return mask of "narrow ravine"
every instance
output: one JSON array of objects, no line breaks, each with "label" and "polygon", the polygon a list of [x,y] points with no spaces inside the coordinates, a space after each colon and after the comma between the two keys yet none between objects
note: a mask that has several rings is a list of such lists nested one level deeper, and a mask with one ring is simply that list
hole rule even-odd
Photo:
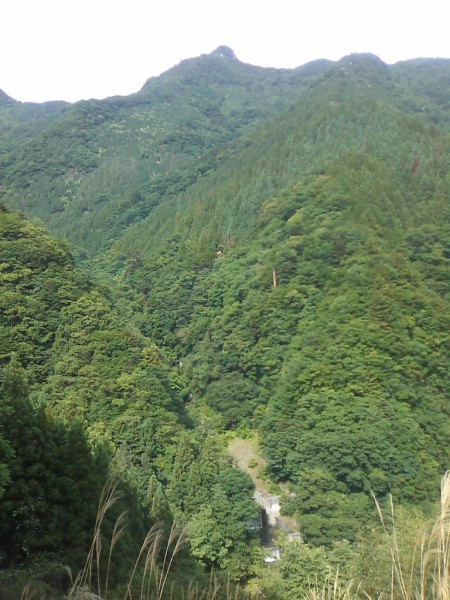
[{"label": "narrow ravine", "polygon": [[238,467],[249,474],[255,486],[254,500],[261,507],[262,513],[261,517],[262,525],[260,537],[262,546],[270,549],[274,556],[278,557],[276,540],[280,530],[296,538],[300,536],[298,526],[293,518],[280,515],[280,495],[271,491],[270,481],[261,476],[266,467],[266,461],[260,454],[257,436],[250,438],[235,438],[228,444],[228,450]]}]

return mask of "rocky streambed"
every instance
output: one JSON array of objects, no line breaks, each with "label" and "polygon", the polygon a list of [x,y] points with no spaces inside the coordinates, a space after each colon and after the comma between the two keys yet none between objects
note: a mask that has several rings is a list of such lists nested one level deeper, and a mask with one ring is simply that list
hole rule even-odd
[{"label": "rocky streambed", "polygon": [[261,477],[261,473],[265,470],[266,462],[260,454],[258,441],[256,437],[250,438],[234,438],[230,443],[228,447],[228,451],[234,459],[238,467],[250,475],[255,486],[255,492],[254,497],[255,501],[261,508],[261,544],[266,547],[273,548],[276,544],[276,540],[279,532],[282,531],[295,538],[300,537],[298,526],[294,519],[281,515],[280,495],[275,494],[270,491],[270,482],[265,478]]}]

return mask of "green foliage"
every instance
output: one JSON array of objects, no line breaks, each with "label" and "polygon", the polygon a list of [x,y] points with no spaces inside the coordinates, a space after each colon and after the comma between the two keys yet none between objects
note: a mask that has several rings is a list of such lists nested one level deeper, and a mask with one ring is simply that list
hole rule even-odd
[{"label": "green foliage", "polygon": [[219,412],[225,417],[227,425],[236,425],[243,422],[247,418],[251,416],[258,402],[258,391],[256,385],[250,380],[246,379],[238,373],[228,373],[220,379],[209,384],[205,391],[206,400],[210,406]]},{"label": "green foliage", "polygon": [[90,543],[90,533],[94,520],[101,488],[107,475],[107,464],[100,451],[93,453],[82,430],[75,425],[67,428],[47,417],[42,410],[35,411],[29,403],[26,374],[14,356],[6,368],[1,393],[1,417],[0,428],[9,446],[9,453],[6,457],[9,477],[0,501],[1,545],[1,563],[4,568],[21,561],[29,561],[40,553],[62,561],[66,560],[74,567],[79,566]]},{"label": "green foliage", "polygon": [[0,338],[2,342],[2,363],[13,352],[17,353],[23,363],[29,370],[32,377],[41,381],[45,376],[46,368],[56,329],[60,310],[75,298],[89,283],[81,278],[81,273],[74,267],[73,258],[65,244],[49,237],[44,230],[32,225],[24,219],[5,210],[0,210],[0,282],[2,290],[0,305]]},{"label": "green foliage", "polygon": [[[267,594],[294,597],[312,592],[311,579],[320,584],[343,562],[354,564],[352,543],[378,545],[364,532],[373,527],[372,490],[383,502],[391,492],[400,503],[426,508],[449,458],[448,357],[449,172],[448,61],[413,61],[389,67],[372,55],[351,55],[334,64],[322,60],[293,71],[264,70],[239,63],[229,51],[220,51],[181,63],[131,97],[53,106],[22,106],[0,95],[1,198],[41,219],[54,231],[76,243],[95,258],[85,266],[105,283],[100,286],[78,266],[68,247],[22,217],[0,208],[0,365],[7,370],[3,388],[6,400],[0,409],[0,506],[18,522],[4,533],[19,560],[41,547],[60,546],[77,553],[55,524],[59,520],[70,535],[85,540],[89,510],[67,500],[61,481],[73,490],[106,467],[95,454],[104,448],[130,487],[130,506],[136,498],[152,519],[170,522],[173,516],[188,526],[192,554],[208,568],[229,568],[236,579],[252,571],[253,550],[249,524],[255,514],[251,481],[230,464],[217,429],[259,430],[271,479],[286,484],[284,510],[297,518],[307,544],[286,546],[284,559],[265,586]],[[80,509],[80,533],[67,515]],[[17,363],[8,364],[13,353],[26,369],[27,386]],[[13,422],[11,401],[19,404],[21,418]],[[43,472],[45,494],[34,470]]]},{"label": "green foliage", "polygon": [[192,554],[209,567],[222,568],[228,567],[237,579],[248,572],[249,563],[247,543],[252,539],[250,525],[257,516],[258,510],[252,499],[253,485],[249,476],[233,466],[222,442],[216,435],[210,435],[198,448],[193,446],[188,435],[181,439],[175,461],[167,496],[174,507],[174,513],[188,523],[188,533]]},{"label": "green foliage", "polygon": [[[190,398],[219,412],[224,426],[235,427],[248,422],[260,428],[272,478],[290,482],[296,495],[285,509],[296,514],[308,541],[329,545],[335,538],[356,540],[360,526],[372,518],[371,489],[381,496],[392,492],[399,501],[421,503],[429,499],[448,460],[446,345],[448,326],[446,277],[448,224],[448,137],[412,116],[400,92],[401,85],[381,62],[370,56],[343,61],[339,69],[328,69],[302,90],[298,103],[252,134],[252,144],[241,141],[235,145],[235,154],[186,192],[159,206],[145,222],[130,229],[115,247],[116,257],[130,256],[123,271],[126,283],[140,294],[137,305],[143,311],[142,331],[157,331],[158,341],[176,355]],[[121,257],[115,267],[122,270]]]},{"label": "green foliage", "polygon": [[354,596],[342,594],[342,599],[358,598],[357,586],[362,580],[356,566],[362,555],[347,542],[338,542],[328,549],[321,546],[317,547],[311,547],[305,543],[290,541],[284,536],[280,536],[278,543],[281,551],[281,559],[275,563],[267,566],[261,573],[259,583],[260,591],[265,597],[289,599],[306,598],[341,598],[340,591],[349,588],[353,583]]},{"label": "green foliage", "polygon": [[[128,97],[76,103],[65,107],[55,106],[54,113],[44,106],[40,110],[43,114],[39,127],[27,123],[31,111],[40,112],[32,105],[20,111],[15,103],[7,103],[3,111],[12,121],[13,135],[9,128],[0,133],[0,163],[2,167],[4,192],[11,204],[45,220],[51,230],[94,252],[111,244],[129,225],[145,218],[160,204],[189,188],[201,179],[228,155],[227,144],[246,132],[255,124],[271,116],[287,105],[297,94],[297,87],[325,66],[318,63],[316,67],[305,71],[281,71],[257,68],[213,53],[181,64],[156,79],[149,80],[140,92]],[[223,147],[224,157],[217,151]]]}]

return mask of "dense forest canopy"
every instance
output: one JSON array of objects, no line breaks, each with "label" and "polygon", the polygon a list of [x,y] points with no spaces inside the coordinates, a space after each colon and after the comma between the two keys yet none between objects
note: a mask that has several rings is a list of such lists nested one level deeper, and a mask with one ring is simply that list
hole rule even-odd
[{"label": "dense forest canopy", "polygon": [[[371,54],[351,55],[337,62],[317,61],[292,70],[264,69],[241,63],[227,47],[183,62],[129,96],[75,103],[21,104],[0,92],[0,351],[2,402],[0,409],[0,565],[4,570],[46,559],[80,568],[88,550],[101,486],[115,472],[129,513],[128,550],[114,582],[119,585],[141,533],[157,521],[186,525],[190,547],[179,558],[172,577],[184,585],[186,569],[201,581],[206,570],[228,570],[236,581],[258,576],[269,598],[296,598],[308,583],[294,564],[323,573],[342,562],[364,568],[355,548],[366,548],[377,517],[371,493],[383,504],[391,493],[399,505],[428,515],[449,460],[448,297],[450,162],[450,60],[419,59],[388,66]],[[258,517],[251,478],[233,465],[225,446],[237,429],[238,435],[258,435],[267,465],[265,475],[282,497],[282,510],[297,520],[304,542],[301,550],[287,543],[277,574],[278,592],[257,568],[262,556],[253,526]]]}]

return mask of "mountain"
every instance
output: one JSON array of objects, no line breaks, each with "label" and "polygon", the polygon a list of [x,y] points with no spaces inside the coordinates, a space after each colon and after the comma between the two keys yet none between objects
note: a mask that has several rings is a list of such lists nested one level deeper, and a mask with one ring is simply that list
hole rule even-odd
[{"label": "mountain", "polygon": [[[232,152],[217,168],[183,192],[159,205],[144,222],[132,226],[114,243],[107,261],[132,289],[131,295],[142,315],[141,328],[176,353],[182,363],[188,396],[197,404],[212,407],[222,415],[224,427],[236,427],[246,422],[260,429],[273,479],[291,482],[296,496],[284,505],[298,516],[305,538],[319,545],[337,538],[356,539],[360,523],[371,513],[370,489],[382,496],[391,491],[401,502],[426,502],[447,463],[448,380],[445,370],[448,339],[447,305],[449,154],[448,117],[442,104],[417,104],[411,100],[421,87],[417,81],[411,96],[394,70],[372,55],[347,57],[316,75],[299,91],[297,101],[235,143]],[[439,63],[444,82],[450,64]]]},{"label": "mountain", "polygon": [[52,121],[68,104],[60,101],[48,102],[40,104],[34,103],[23,103],[16,101],[0,89],[0,133],[2,140],[2,153],[6,154],[7,150],[15,151],[17,141],[23,144],[49,125]]},{"label": "mountain", "polygon": [[[0,126],[1,189],[3,201],[43,222],[52,233],[76,245],[82,268],[67,246],[39,230],[20,245],[23,224],[5,235],[5,253],[14,239],[32,263],[20,264],[20,275],[6,276],[3,364],[14,351],[34,382],[31,398],[41,398],[55,418],[79,418],[91,442],[105,442],[114,461],[122,457],[141,504],[158,489],[159,509],[191,525],[193,554],[208,567],[232,568],[237,578],[251,572],[252,537],[246,525],[252,517],[249,479],[240,479],[223,454],[223,441],[236,430],[244,435],[258,432],[267,462],[266,476],[281,486],[283,510],[298,519],[304,540],[318,549],[348,543],[355,549],[376,520],[372,491],[383,504],[392,493],[396,502],[427,513],[449,459],[448,296],[450,163],[450,60],[419,59],[388,66],[372,54],[352,54],[336,62],[322,60],[291,70],[264,69],[241,63],[230,48],[220,46],[215,52],[182,62],[162,75],[147,81],[140,92],[128,97],[43,107],[0,103],[7,127]],[[49,244],[61,260],[44,277],[40,270]],[[74,273],[72,282],[56,285],[52,278]],[[225,528],[214,520],[216,514],[228,515]],[[28,286],[30,272],[39,282]]]},{"label": "mountain", "polygon": [[271,116],[295,98],[299,86],[327,64],[322,62],[293,71],[280,71],[255,67],[241,63],[228,53],[214,52],[209,55],[185,61],[157,78],[148,81],[140,92],[129,97],[77,103],[65,110],[32,139],[18,137],[15,149],[9,147],[0,154],[3,176],[2,184],[7,202],[29,214],[43,219],[51,230],[92,251],[96,251],[109,244],[131,223],[142,220],[160,203],[186,189],[212,169],[223,159],[219,150],[251,128],[254,124]]}]

